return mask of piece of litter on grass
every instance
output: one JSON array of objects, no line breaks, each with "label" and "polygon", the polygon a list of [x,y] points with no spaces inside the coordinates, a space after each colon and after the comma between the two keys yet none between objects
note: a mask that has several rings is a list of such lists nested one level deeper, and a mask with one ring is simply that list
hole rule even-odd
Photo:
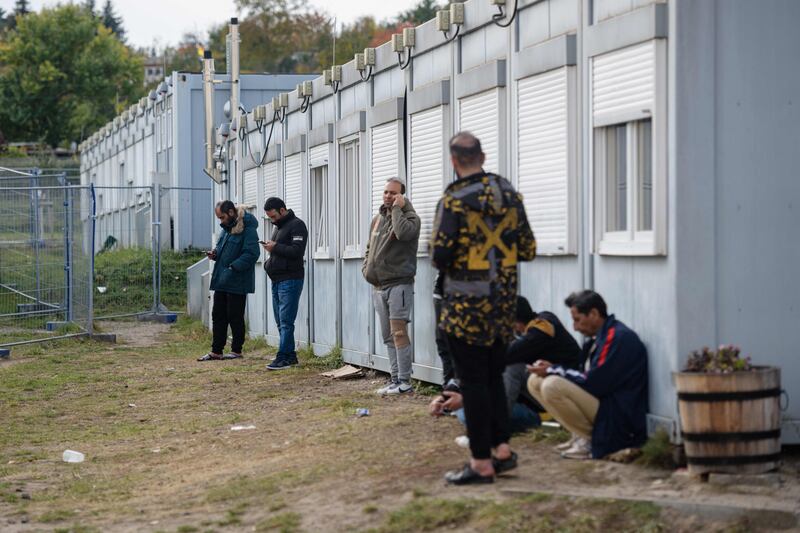
[{"label": "piece of litter on grass", "polygon": [[129,406],[127,407],[135,408],[136,406],[136,404],[132,403],[131,403],[127,405]]},{"label": "piece of litter on grass", "polygon": [[155,448],[157,449],[152,449],[151,452],[154,453],[160,453],[161,451],[161,449],[159,448]]},{"label": "piece of litter on grass", "polygon": [[84,461],[85,457],[83,453],[77,451],[71,450],[65,450],[62,455],[63,461],[69,463],[80,463]]},{"label": "piece of litter on grass", "polygon": [[369,409],[365,408],[358,408],[356,411],[356,416],[359,417],[365,417],[370,415]]},{"label": "piece of litter on grass", "polygon": [[363,370],[354,366],[347,364],[335,370],[322,373],[320,374],[325,377],[329,377],[335,379],[347,379],[359,377],[363,377]]},{"label": "piece of litter on grass", "polygon": [[166,371],[170,372],[175,371],[175,368],[173,367],[168,367],[170,368],[166,368]]},{"label": "piece of litter on grass", "polygon": [[251,430],[256,429],[256,425],[235,425],[230,428],[231,431],[236,431]]}]

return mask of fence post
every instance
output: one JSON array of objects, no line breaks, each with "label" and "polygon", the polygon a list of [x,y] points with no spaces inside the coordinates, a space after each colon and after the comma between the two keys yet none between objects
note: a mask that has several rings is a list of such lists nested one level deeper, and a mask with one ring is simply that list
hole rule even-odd
[{"label": "fence post", "polygon": [[157,314],[159,300],[158,291],[157,268],[157,263],[158,249],[160,245],[161,222],[160,217],[160,184],[154,183],[151,187],[152,209],[151,208],[153,221],[152,224],[152,272],[153,294],[153,305],[152,310],[153,314]]},{"label": "fence post", "polygon": [[95,253],[96,204],[96,199],[94,183],[90,183],[90,190],[91,209],[90,214],[91,227],[90,250],[90,262],[88,286],[89,295],[88,298],[88,333],[93,336],[94,322],[94,303]]},{"label": "fence post", "polygon": [[72,259],[71,255],[72,239],[71,208],[71,190],[68,186],[65,172],[58,176],[59,183],[64,187],[64,200],[63,205],[65,214],[64,225],[64,244],[65,248],[64,253],[65,293],[65,322],[71,322],[73,319],[73,309],[72,292],[73,288],[72,279]]},{"label": "fence post", "polygon": [[37,177],[39,174],[39,168],[34,168],[31,173],[31,236],[35,259],[35,267],[36,301],[37,307],[42,301],[41,282],[40,249],[39,218],[39,202],[38,193],[39,181]]}]

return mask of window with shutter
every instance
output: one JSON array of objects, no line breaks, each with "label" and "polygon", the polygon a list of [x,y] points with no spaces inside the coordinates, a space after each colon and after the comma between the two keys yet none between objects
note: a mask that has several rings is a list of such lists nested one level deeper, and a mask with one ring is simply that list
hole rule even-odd
[{"label": "window with shutter", "polygon": [[499,172],[499,151],[501,126],[500,121],[500,88],[496,88],[460,99],[459,108],[459,131],[467,131],[473,134],[480,140],[483,151],[486,157],[484,168],[487,172]]},{"label": "window with shutter", "polygon": [[309,167],[316,167],[328,164],[329,152],[330,144],[326,143],[311,147],[308,151],[308,162]]},{"label": "window with shutter", "polygon": [[284,201],[287,205],[287,209],[291,209],[298,218],[303,218],[302,203],[302,168],[301,164],[302,154],[296,154],[286,158],[285,163],[285,196]]},{"label": "window with shutter", "polygon": [[575,202],[578,198],[575,183],[576,156],[575,143],[575,80],[574,67],[563,67],[552,71],[518,80],[518,139],[517,162],[518,190],[523,196],[526,213],[537,240],[537,251],[543,254],[560,254],[575,253],[577,249],[576,238]]},{"label": "window with shutter", "polygon": [[399,121],[394,121],[371,128],[371,139],[372,157],[371,164],[372,192],[371,213],[375,214],[382,204],[382,196],[387,180],[393,177],[398,177],[399,149],[398,135]]},{"label": "window with shutter", "polygon": [[264,175],[265,199],[278,196],[279,191],[278,182],[278,161],[274,161],[264,165],[263,169]]},{"label": "window with shutter", "polygon": [[445,115],[443,106],[439,106],[411,115],[410,119],[411,141],[411,151],[409,171],[409,184],[408,193],[421,222],[419,245],[419,254],[427,254],[428,246],[437,204],[442,194],[444,175],[444,157],[445,141],[443,137]]},{"label": "window with shutter", "polygon": [[258,168],[252,168],[244,172],[243,179],[244,183],[243,202],[246,206],[251,207],[256,205],[258,200],[257,196],[258,192],[258,184],[257,182]]}]

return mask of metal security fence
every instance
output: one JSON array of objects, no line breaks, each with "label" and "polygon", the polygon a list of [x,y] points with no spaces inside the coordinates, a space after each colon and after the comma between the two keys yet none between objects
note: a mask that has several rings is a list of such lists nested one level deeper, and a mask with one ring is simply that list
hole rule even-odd
[{"label": "metal security fence", "polygon": [[37,170],[28,171],[0,168],[0,347],[47,339],[90,334],[92,330],[92,217],[94,206],[91,187],[80,187],[64,173],[44,174]]},{"label": "metal security fence", "polygon": [[[195,225],[195,231],[205,233],[210,241],[213,224],[210,189],[170,189],[159,186],[101,187],[77,185],[66,173],[44,174],[38,170],[26,171],[0,168],[0,349],[20,344],[94,333],[94,320],[130,318],[173,318],[186,309],[186,269],[204,256],[202,251],[189,247],[179,249],[178,227]],[[193,221],[188,207],[197,199],[207,199],[209,206],[208,219],[204,222]]]}]

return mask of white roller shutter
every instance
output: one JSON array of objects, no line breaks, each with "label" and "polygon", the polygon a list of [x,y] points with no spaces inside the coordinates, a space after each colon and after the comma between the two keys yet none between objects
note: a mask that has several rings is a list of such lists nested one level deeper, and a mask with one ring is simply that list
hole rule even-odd
[{"label": "white roller shutter", "polygon": [[568,253],[570,220],[569,197],[570,170],[569,157],[570,94],[568,68],[564,67],[550,72],[520,80],[518,84],[518,175],[519,179],[518,190],[523,196],[526,213],[537,240],[537,248],[543,253]]},{"label": "white roller shutter", "polygon": [[419,251],[423,253],[427,252],[436,206],[443,190],[444,168],[443,164],[444,144],[444,109],[441,105],[437,107],[411,115],[411,152],[409,173],[409,195],[415,209],[421,221],[421,228],[419,242]]},{"label": "white roller shutter", "polygon": [[278,196],[279,189],[278,184],[278,161],[274,161],[263,165],[265,194],[265,200],[269,198]]},{"label": "white roller shutter", "polygon": [[398,152],[399,148],[398,137],[398,122],[395,121],[374,127],[371,131],[371,148],[372,204],[372,214],[376,213],[382,203],[382,196],[387,180],[392,177],[398,177]]},{"label": "white roller shutter", "polygon": [[299,218],[303,219],[302,210],[302,173],[301,160],[302,154],[296,154],[286,158],[285,163],[285,196],[284,201],[289,209],[293,210],[295,215]]},{"label": "white roller shutter", "polygon": [[257,180],[258,168],[256,167],[245,171],[243,177],[244,184],[243,199],[243,203],[248,206],[255,206],[258,200],[257,196],[258,192],[258,185]]},{"label": "white roller shutter", "polygon": [[499,150],[500,120],[499,87],[484,92],[460,99],[459,117],[460,130],[470,132],[479,139],[486,158],[484,165],[484,169],[489,172],[499,172],[498,156]]},{"label": "white roller shutter", "polygon": [[655,87],[655,63],[656,53],[655,40],[594,57],[592,64],[592,108],[596,126],[616,122],[622,122],[638,118],[637,116],[651,113],[654,105]]},{"label": "white roller shutter", "polygon": [[328,164],[330,143],[320,144],[309,149],[308,154],[309,167],[316,167]]}]

